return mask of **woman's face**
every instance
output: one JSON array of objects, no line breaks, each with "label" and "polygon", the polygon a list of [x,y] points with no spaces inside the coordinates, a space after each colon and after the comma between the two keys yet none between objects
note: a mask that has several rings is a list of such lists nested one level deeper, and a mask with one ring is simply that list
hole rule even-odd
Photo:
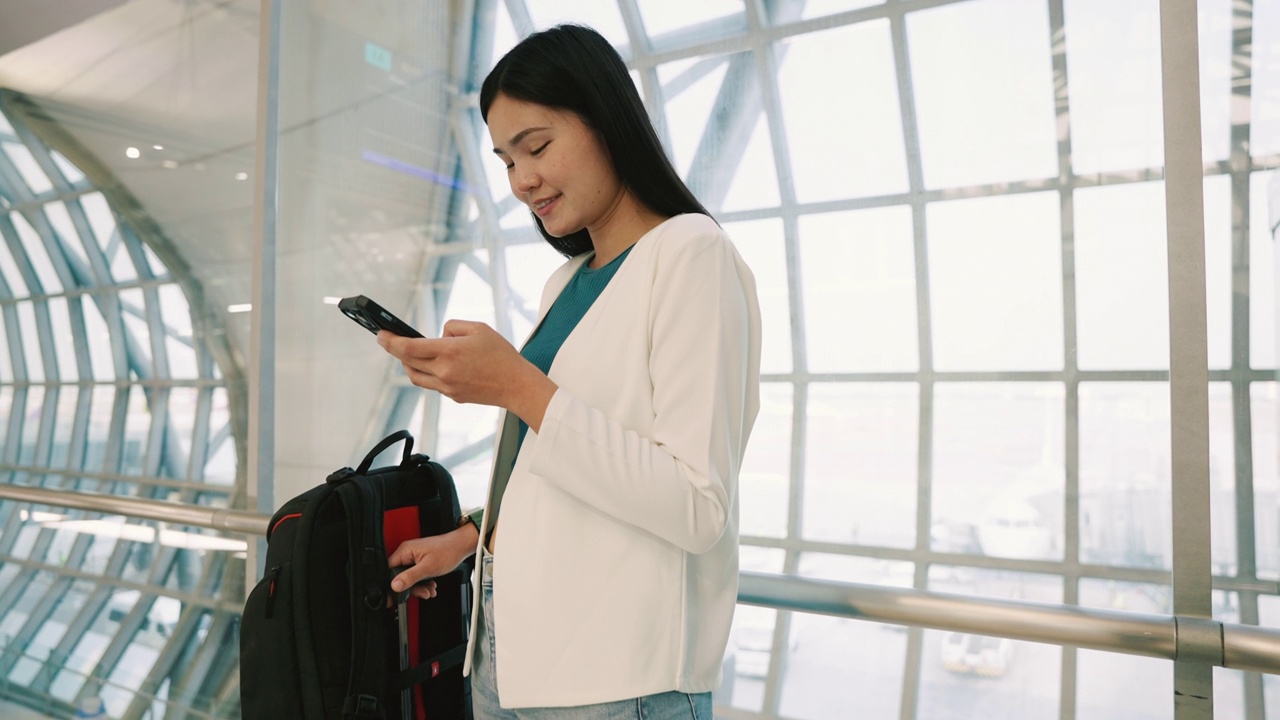
[{"label": "woman's face", "polygon": [[533,210],[550,236],[563,237],[584,228],[591,230],[604,226],[626,194],[600,137],[574,113],[514,99],[499,93],[490,105],[487,121],[495,152],[505,165],[513,194]]}]

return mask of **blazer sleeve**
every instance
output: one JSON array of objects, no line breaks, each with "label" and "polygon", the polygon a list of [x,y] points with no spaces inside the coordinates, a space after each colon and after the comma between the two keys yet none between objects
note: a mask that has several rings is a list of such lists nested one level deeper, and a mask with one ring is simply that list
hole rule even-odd
[{"label": "blazer sleeve", "polygon": [[760,322],[754,277],[719,228],[664,245],[658,252],[649,311],[650,377],[626,386],[651,388],[654,417],[650,436],[639,434],[560,387],[548,405],[533,451],[531,471],[602,512],[643,529],[691,553],[704,553],[715,546],[728,527],[744,446],[758,411]]}]

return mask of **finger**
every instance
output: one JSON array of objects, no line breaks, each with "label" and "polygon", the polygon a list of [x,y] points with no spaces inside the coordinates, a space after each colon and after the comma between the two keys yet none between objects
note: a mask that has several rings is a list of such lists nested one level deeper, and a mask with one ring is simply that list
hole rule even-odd
[{"label": "finger", "polygon": [[456,337],[474,334],[482,331],[481,329],[487,327],[484,323],[456,319],[447,321],[443,328],[442,337]]},{"label": "finger", "polygon": [[412,589],[412,595],[424,600],[431,599],[438,595],[438,587],[435,581],[428,581],[422,585],[416,586]]},{"label": "finger", "polygon": [[416,540],[408,540],[400,544],[388,557],[388,566],[392,568],[402,566],[411,566],[416,564],[417,558],[415,551]]},{"label": "finger", "polygon": [[392,579],[391,586],[394,592],[400,592],[409,587],[413,586],[419,581],[427,577],[426,573],[420,566],[414,565]]}]

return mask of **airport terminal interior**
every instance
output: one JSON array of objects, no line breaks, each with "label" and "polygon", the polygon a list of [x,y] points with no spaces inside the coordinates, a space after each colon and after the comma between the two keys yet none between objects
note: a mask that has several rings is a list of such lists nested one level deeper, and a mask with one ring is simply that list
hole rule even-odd
[{"label": "airport terminal interior", "polygon": [[565,21],[593,26],[619,50],[676,169],[725,230],[755,275],[763,317],[761,408],[738,482],[742,582],[715,712],[728,719],[1280,720],[1280,387],[1276,243],[1280,224],[1280,0],[81,0],[3,0],[0,12],[0,718],[240,719],[239,630],[246,593],[262,578],[263,535],[217,524],[231,513],[257,523],[398,428],[454,474],[463,507],[483,503],[499,416],[495,408],[455,403],[414,386],[368,334],[336,310],[337,298],[367,294],[430,336],[451,318],[485,321],[517,345],[533,328],[545,279],[564,260],[539,237],[528,208],[514,198],[477,106],[480,84],[498,59],[526,34]]}]

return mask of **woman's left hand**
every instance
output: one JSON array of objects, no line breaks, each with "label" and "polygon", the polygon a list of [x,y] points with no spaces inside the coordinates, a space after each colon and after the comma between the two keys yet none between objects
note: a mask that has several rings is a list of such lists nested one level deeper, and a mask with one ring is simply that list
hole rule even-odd
[{"label": "woman's left hand", "polygon": [[[411,382],[420,387],[439,392],[459,403],[473,403],[502,407],[515,412],[536,432],[547,404],[556,390],[556,385],[531,363],[521,356],[509,342],[493,329],[483,323],[451,320],[445,324],[442,338],[404,338],[382,330],[378,335],[378,343],[389,353],[400,360]],[[527,414],[536,417],[536,425]]]}]

